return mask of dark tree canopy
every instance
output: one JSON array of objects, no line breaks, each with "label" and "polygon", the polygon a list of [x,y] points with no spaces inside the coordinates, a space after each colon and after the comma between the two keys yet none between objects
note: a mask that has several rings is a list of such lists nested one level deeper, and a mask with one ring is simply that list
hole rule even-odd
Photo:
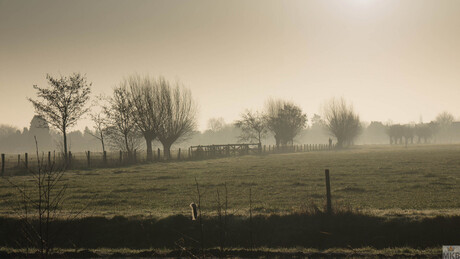
[{"label": "dark tree canopy", "polygon": [[292,144],[295,137],[299,134],[302,129],[304,129],[307,121],[307,117],[306,114],[303,114],[301,108],[293,103],[282,100],[269,100],[267,103],[267,113],[266,117],[267,123],[267,127],[274,135],[276,142],[276,146],[283,145]]},{"label": "dark tree canopy", "polygon": [[75,125],[77,122],[89,109],[86,105],[90,97],[91,89],[90,90],[91,83],[87,83],[86,77],[78,73],[75,73],[67,77],[54,78],[49,75],[45,76],[50,87],[42,88],[36,85],[32,86],[37,90],[37,100],[29,98],[28,100],[33,104],[36,114],[48,122],[48,124],[62,132],[63,136],[63,150],[66,158],[67,156],[67,129]]},{"label": "dark tree canopy", "polygon": [[34,115],[30,123],[30,127],[28,128],[32,131],[34,129],[40,129],[49,130],[49,126],[45,119],[43,118],[39,115]]},{"label": "dark tree canopy", "polygon": [[337,99],[334,98],[329,101],[324,108],[324,117],[326,122],[326,126],[331,134],[337,139],[337,147],[340,148],[344,146],[352,145],[356,137],[360,134],[361,130],[361,126],[359,116],[354,111],[352,105],[348,105],[343,98]]}]

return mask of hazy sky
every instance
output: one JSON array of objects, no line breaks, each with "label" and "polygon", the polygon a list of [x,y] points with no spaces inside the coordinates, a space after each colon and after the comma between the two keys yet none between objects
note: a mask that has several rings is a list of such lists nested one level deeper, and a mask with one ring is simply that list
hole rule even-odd
[{"label": "hazy sky", "polygon": [[[314,113],[320,113],[322,104],[333,96],[342,96],[352,102],[364,121],[382,121],[407,122],[430,121],[440,112],[448,110],[457,118],[460,114],[460,1],[387,0],[287,1],[170,1],[8,1],[0,0],[0,124],[8,124],[20,127],[28,126],[35,111],[25,97],[34,97],[33,85],[46,86],[45,73],[58,76],[78,72],[84,73],[93,84],[93,94],[108,93],[125,77],[133,73],[162,75],[171,80],[179,80],[190,89],[199,107],[199,129],[205,129],[207,120],[213,117],[224,117],[227,122],[234,121],[246,108],[261,109],[268,97],[279,97],[293,101],[301,106],[310,119]],[[83,121],[77,128],[81,128],[91,122]]]}]

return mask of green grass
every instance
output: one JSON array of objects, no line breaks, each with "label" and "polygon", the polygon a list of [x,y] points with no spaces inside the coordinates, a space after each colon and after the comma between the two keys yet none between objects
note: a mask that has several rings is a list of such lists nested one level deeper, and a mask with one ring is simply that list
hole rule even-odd
[{"label": "green grass", "polygon": [[[224,191],[223,184],[226,183],[228,191],[229,212],[236,214],[247,215],[249,204],[249,189],[252,188],[252,205],[255,214],[289,213],[307,208],[313,203],[323,205],[325,193],[324,169],[330,169],[331,175],[332,198],[334,202],[373,213],[397,216],[410,214],[421,216],[459,214],[460,210],[460,145],[418,145],[409,147],[371,146],[356,147],[350,150],[235,157],[201,161],[144,164],[120,168],[68,171],[65,175],[65,182],[69,185],[64,206],[65,211],[89,205],[84,214],[106,216],[120,215],[127,216],[136,215],[162,217],[178,214],[189,214],[189,205],[192,201],[197,202],[195,177],[198,181],[202,195],[202,207],[205,214],[215,214],[218,189],[222,200]],[[0,179],[0,216],[12,215],[14,205],[19,197],[17,192],[6,180]],[[21,185],[30,184],[30,176],[8,176],[11,181]]]}]

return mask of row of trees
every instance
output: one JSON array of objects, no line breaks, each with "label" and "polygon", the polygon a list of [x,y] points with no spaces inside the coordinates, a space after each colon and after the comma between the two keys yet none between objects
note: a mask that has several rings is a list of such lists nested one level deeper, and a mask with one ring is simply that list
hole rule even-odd
[{"label": "row of trees", "polygon": [[[141,140],[144,139],[148,161],[153,159],[152,141],[157,140],[163,147],[165,157],[169,158],[172,145],[196,133],[196,114],[197,110],[190,91],[178,83],[172,83],[161,77],[157,78],[147,76],[131,75],[115,87],[111,95],[97,98],[98,112],[89,114],[94,123],[94,131],[84,131],[99,140],[104,152],[108,143],[113,148],[125,150],[130,158],[134,151],[142,146]],[[47,74],[48,87],[33,86],[37,91],[37,99],[28,98],[35,108],[38,117],[48,125],[62,133],[62,150],[65,157],[68,153],[68,143],[67,139],[68,129],[75,125],[79,119],[93,108],[89,103],[92,83],[88,83],[86,77],[79,74],[73,74],[67,77],[54,78]],[[269,135],[273,136],[277,146],[293,144],[295,138],[306,128],[307,116],[299,106],[289,101],[278,99],[269,99],[262,111],[247,111],[233,124],[241,131],[239,141],[259,143]],[[342,98],[333,98],[323,106],[323,118],[315,114],[312,118],[312,128],[326,130],[330,136],[334,137],[338,148],[352,145],[362,131],[363,127],[358,114],[354,111],[353,107]],[[391,143],[402,143],[402,138],[413,143],[414,136],[418,136],[418,141],[430,139],[436,131],[447,131],[454,117],[447,113],[441,113],[434,123],[413,126],[403,125],[392,125],[387,127],[374,122],[368,127],[376,131],[384,127],[385,132],[389,135]],[[223,129],[223,118],[209,121],[209,127],[215,131]]]},{"label": "row of trees", "polygon": [[[169,159],[171,145],[175,142],[190,135],[196,127],[196,108],[189,90],[176,83],[171,83],[163,78],[142,77],[138,75],[133,75],[122,81],[118,86],[114,88],[111,96],[98,98],[98,103],[101,111],[90,115],[95,124],[95,131],[93,135],[100,140],[104,151],[106,141],[125,150],[130,158],[139,144],[139,137],[142,136],[145,140],[148,160],[153,160],[152,141],[157,139],[162,143],[165,156]],[[48,87],[41,88],[35,85],[38,99],[29,99],[33,105],[37,114],[52,126],[63,134],[63,152],[66,159],[68,154],[67,135],[68,129],[76,124],[81,117],[90,110],[89,100],[91,91],[90,85],[85,77],[79,74],[74,74],[56,79],[47,74]]]},{"label": "row of trees", "polygon": [[436,134],[441,142],[449,142],[453,136],[453,132],[454,130],[452,126],[454,121],[454,116],[447,112],[443,112],[437,115],[435,120],[429,123],[407,124],[404,125],[398,124],[389,125],[386,131],[390,139],[390,144],[403,144],[403,138],[405,144],[414,143],[414,139],[415,137],[418,144],[422,142],[426,143],[432,139]]},{"label": "row of trees", "polygon": [[[169,159],[171,146],[176,142],[188,138],[196,129],[196,106],[192,98],[191,92],[178,83],[172,83],[161,77],[153,78],[148,76],[132,75],[122,81],[113,91],[112,95],[98,98],[99,112],[90,115],[94,123],[94,131],[92,135],[100,141],[104,152],[107,144],[125,150],[130,158],[134,150],[140,147],[140,138],[144,138],[148,161],[153,159],[152,141],[157,140],[163,145],[164,155]],[[76,73],[67,77],[63,76],[57,79],[47,74],[48,87],[33,86],[37,93],[37,99],[28,98],[34,107],[38,117],[43,119],[47,124],[61,132],[63,137],[63,152],[66,159],[68,152],[68,146],[67,139],[68,129],[75,125],[80,118],[90,110],[89,102],[91,91],[91,83],[87,83],[86,76]],[[268,132],[272,133],[278,146],[292,144],[296,136],[305,128],[307,121],[307,115],[303,113],[299,106],[289,101],[269,99],[264,112],[254,112],[248,111],[242,115],[242,119],[234,124],[243,131],[239,140],[261,143]],[[354,112],[352,106],[347,104],[343,99],[332,99],[325,107],[325,124],[332,135],[336,137],[338,146],[351,145],[360,131],[359,116]],[[216,121],[214,126],[218,126],[220,122]]]},{"label": "row of trees", "polygon": [[[267,133],[271,132],[275,139],[276,145],[281,146],[293,143],[295,137],[305,128],[307,121],[307,115],[303,113],[300,107],[291,102],[280,100],[269,99],[263,112],[256,111],[256,112],[247,111],[241,116],[243,117],[234,124],[242,130],[240,140],[254,142],[261,144],[263,138],[265,138]],[[355,139],[361,131],[361,125],[359,117],[354,111],[352,105],[347,103],[343,98],[339,99],[333,98],[324,106],[324,121],[317,114],[314,118],[315,124],[319,123],[324,126],[337,141],[337,147],[342,147],[352,145]]]}]

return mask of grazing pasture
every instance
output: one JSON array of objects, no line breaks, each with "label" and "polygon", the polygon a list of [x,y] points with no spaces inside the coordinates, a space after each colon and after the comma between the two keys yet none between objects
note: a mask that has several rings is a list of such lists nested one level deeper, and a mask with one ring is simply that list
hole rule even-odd
[{"label": "grazing pasture", "polygon": [[[460,214],[460,145],[414,145],[406,148],[402,146],[359,146],[352,149],[328,152],[317,152],[242,156],[199,161],[161,162],[105,169],[73,170],[66,172],[62,183],[68,184],[63,210],[70,211],[87,206],[84,215],[103,216],[154,216],[160,218],[178,214],[186,215],[190,213],[189,204],[198,200],[195,179],[198,183],[201,195],[201,205],[203,214],[216,215],[218,190],[221,203],[225,201],[225,183],[227,188],[228,212],[237,215],[248,215],[250,201],[249,196],[250,188],[252,210],[253,214],[284,214],[324,206],[325,200],[325,188],[324,169],[330,169],[333,205],[366,211],[377,214],[392,215],[413,215],[420,216]],[[21,195],[4,179],[0,179],[0,215],[10,216],[20,212],[17,207]],[[5,176],[12,182],[21,186],[31,185],[31,176],[21,176]]]}]

